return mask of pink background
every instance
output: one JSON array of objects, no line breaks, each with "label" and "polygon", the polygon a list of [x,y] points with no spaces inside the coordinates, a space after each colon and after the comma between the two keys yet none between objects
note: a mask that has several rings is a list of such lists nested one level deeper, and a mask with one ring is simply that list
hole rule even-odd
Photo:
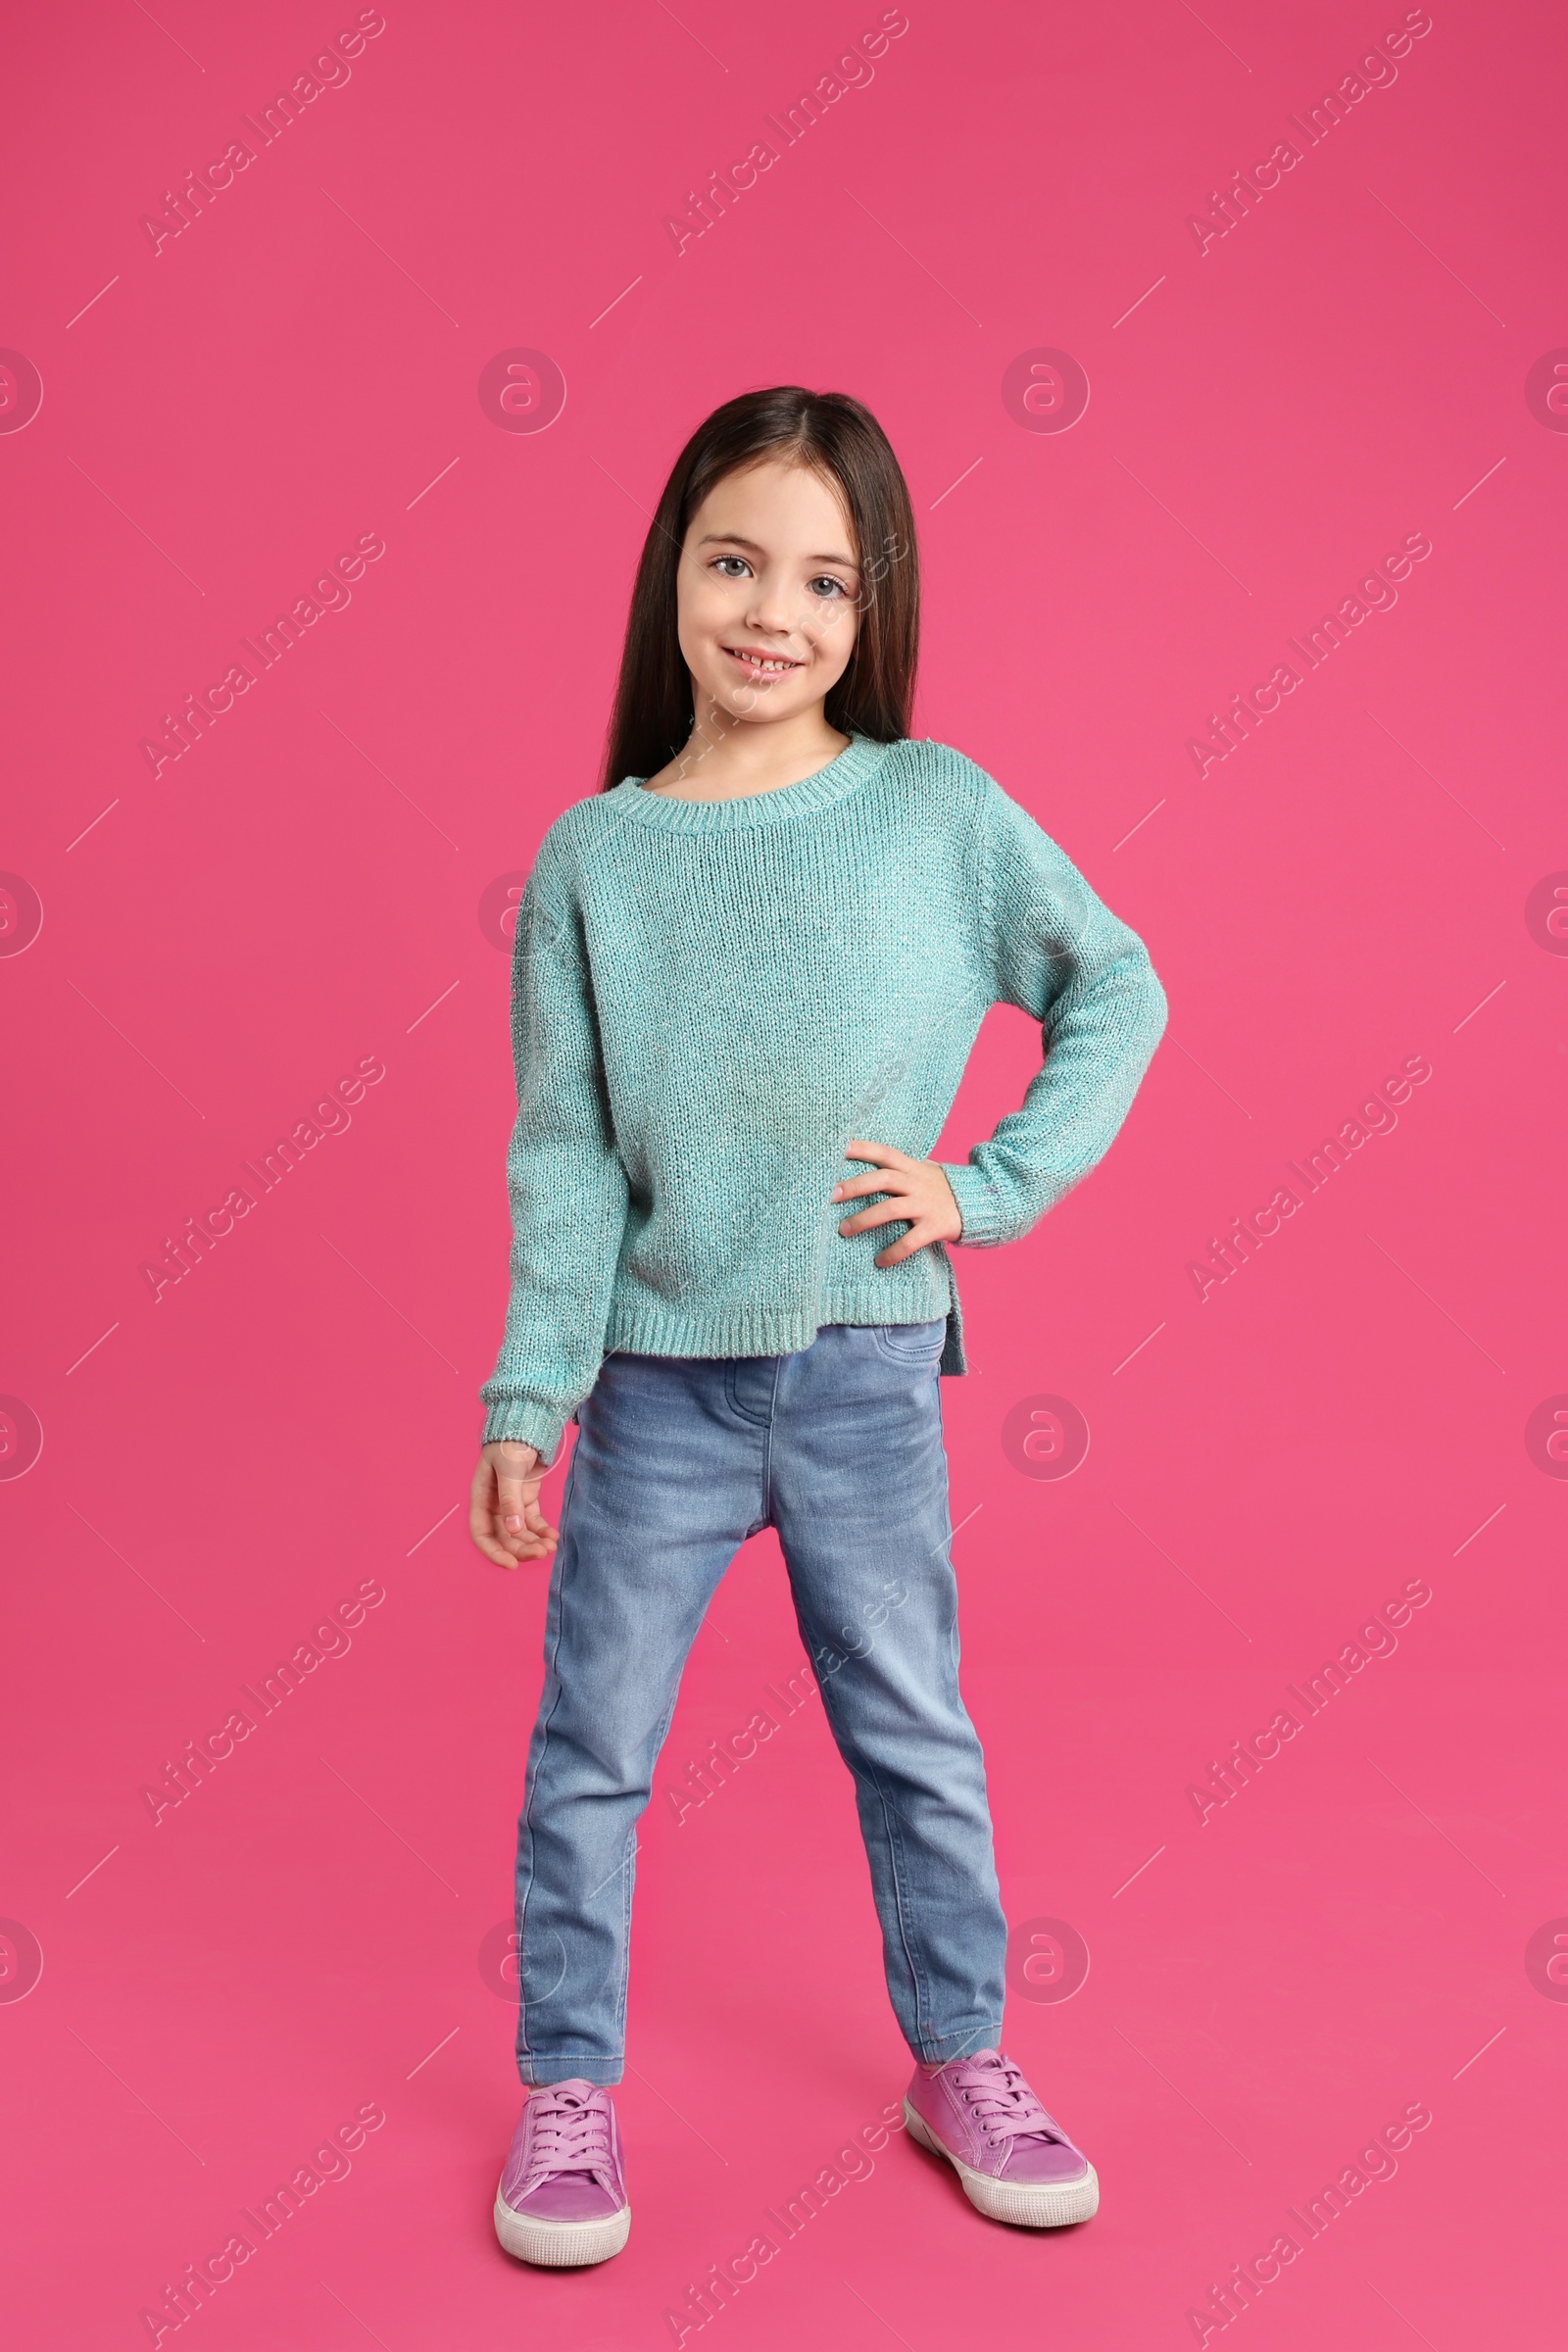
[{"label": "pink background", "polygon": [[[663,220],[879,21],[880,9],[387,7],[385,28],[192,224],[155,250],[141,224],[357,13],[162,2],[36,14],[15,38],[3,135],[12,262],[0,339],[40,373],[42,409],[1,443],[10,698],[0,978],[11,1047],[5,1428],[10,1836],[0,1965],[11,2301],[28,2342],[112,2346],[363,2104],[387,2120],[203,2311],[207,2347],[669,2344],[674,2309],[904,2086],[848,1786],[815,1701],[678,1826],[662,1791],[800,1664],[772,1539],[745,1548],[696,1647],[644,1834],[623,2116],[636,2225],[627,2254],[595,2275],[530,2275],[494,2246],[489,2204],[517,2105],[510,2011],[478,1965],[510,1912],[514,1825],[538,1677],[545,1579],[484,1566],[462,1517],[506,1279],[507,958],[479,912],[593,777],[643,519],[686,432],[722,397],[781,379],[857,392],[891,432],[921,517],[928,620],[916,731],[962,747],[1027,805],[1148,943],[1173,1006],[1167,1039],[1107,1163],[1022,1245],[959,1257],[975,1374],[945,1386],[969,1699],[987,1748],[1015,1973],[1008,2044],[1102,2170],[1102,2216],[1074,2233],[1004,2232],[900,2134],[687,2343],[1159,2346],[1409,2103],[1433,2123],[1254,2302],[1246,2340],[1262,2347],[1544,2344],[1559,2332],[1564,1995],[1540,1954],[1567,1913],[1560,1770],[1563,1468],[1526,1425],[1565,1390],[1560,1236],[1563,942],[1526,903],[1567,864],[1559,756],[1563,420],[1525,378],[1568,338],[1560,266],[1561,11],[1442,4],[1397,69],[1206,251],[1186,223],[1405,15],[1374,3],[1061,11],[917,0],[874,70],[679,256]],[[1187,1266],[1411,1055],[1433,1075],[1248,1265],[1200,1300]],[[351,594],[156,780],[139,745],[365,533],[385,543]],[[1239,749],[1200,776],[1186,744],[1410,533],[1433,553]],[[1233,1801],[1200,1823],[1187,1790],[1414,1578],[1433,1599]],[[336,1133],[155,1302],[142,1268],[363,1059],[385,1067]],[[156,1826],[141,1791],[365,1582],[385,1592],[351,1640]],[[959,1153],[1018,1096],[1039,1047],[1018,1015],[992,1014],[944,1142]],[[1071,1477],[1020,1475],[1002,1425],[1035,1395],[1069,1399],[1092,1440]],[[546,432],[502,431],[480,370],[519,347],[560,367],[566,405]],[[1092,391],[1070,431],[1026,430],[1002,378],[1041,347],[1071,354]],[[1066,1922],[1091,1963],[1069,1989],[1038,1921]]]}]

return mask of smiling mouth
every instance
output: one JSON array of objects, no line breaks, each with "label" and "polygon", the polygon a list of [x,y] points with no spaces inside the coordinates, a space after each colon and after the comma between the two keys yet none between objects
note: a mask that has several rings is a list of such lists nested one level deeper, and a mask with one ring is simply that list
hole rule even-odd
[{"label": "smiling mouth", "polygon": [[766,656],[726,646],[722,650],[756,673],[762,675],[784,674],[804,664],[787,657]]}]

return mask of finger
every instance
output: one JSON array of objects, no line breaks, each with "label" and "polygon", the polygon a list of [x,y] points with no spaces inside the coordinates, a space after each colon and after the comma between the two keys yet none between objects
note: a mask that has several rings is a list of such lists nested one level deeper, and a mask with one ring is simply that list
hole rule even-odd
[{"label": "finger", "polygon": [[469,1514],[469,1533],[476,1538],[481,1531],[488,1531],[494,1504],[494,1482],[491,1466],[481,1454],[470,1482]]},{"label": "finger", "polygon": [[911,1211],[907,1203],[887,1202],[862,1210],[853,1217],[839,1223],[838,1230],[841,1236],[846,1238],[858,1233],[889,1222],[910,1220]]},{"label": "finger", "polygon": [[475,1545],[488,1560],[501,1567],[511,1569],[516,1565],[516,1558],[512,1547],[516,1539],[502,1539],[495,1530],[495,1521],[482,1527],[470,1522],[470,1537]]},{"label": "finger", "polygon": [[534,1482],[531,1494],[528,1486],[522,1479],[503,1473],[497,1479],[498,1499],[497,1506],[498,1531],[505,1539],[519,1536],[525,1528],[528,1502],[537,1497],[538,1484]]},{"label": "finger", "polygon": [[544,1516],[536,1490],[528,1498],[526,1510],[526,1531],[536,1538],[546,1539],[552,1544],[558,1540],[559,1530]]},{"label": "finger", "polygon": [[912,1225],[907,1234],[877,1254],[873,1261],[877,1267],[887,1267],[896,1264],[931,1243],[936,1237],[931,1225],[923,1220]]},{"label": "finger", "polygon": [[496,1535],[506,1566],[514,1566],[521,1561],[542,1558],[553,1552],[559,1540],[558,1531],[544,1516],[537,1499],[537,1488],[525,1494],[521,1514],[508,1514],[518,1517],[520,1523],[514,1530],[507,1527],[503,1519],[497,1519]]},{"label": "finger", "polygon": [[911,1172],[895,1169],[883,1169],[870,1171],[852,1179],[843,1181],[836,1185],[831,1196],[834,1200],[864,1195],[871,1192],[908,1190],[912,1180]]},{"label": "finger", "polygon": [[471,1483],[468,1529],[471,1541],[484,1556],[495,1564],[509,1568],[514,1565],[513,1558],[500,1543],[496,1531],[494,1479],[491,1465],[481,1456]]},{"label": "finger", "polygon": [[862,1139],[851,1141],[846,1148],[844,1156],[848,1159],[862,1159],[885,1167],[907,1166],[914,1164],[907,1155],[891,1147]]},{"label": "finger", "polygon": [[554,1544],[555,1532],[539,1511],[538,1495],[546,1472],[534,1467],[526,1475],[509,1475],[503,1467],[497,1479],[498,1499],[493,1532],[514,1560],[538,1557],[549,1546],[541,1541],[541,1530]]},{"label": "finger", "polygon": [[516,1567],[517,1561],[489,1536],[475,1536],[473,1540],[478,1549],[493,1564],[510,1571]]},{"label": "finger", "polygon": [[470,1526],[471,1541],[486,1558],[494,1564],[507,1569],[514,1567],[516,1563],[514,1557],[488,1530],[481,1530]]}]

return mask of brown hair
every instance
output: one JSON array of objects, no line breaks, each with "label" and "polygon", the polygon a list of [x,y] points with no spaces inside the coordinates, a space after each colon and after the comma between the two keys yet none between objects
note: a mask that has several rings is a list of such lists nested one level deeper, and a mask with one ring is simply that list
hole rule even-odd
[{"label": "brown hair", "polygon": [[754,463],[776,456],[810,466],[842,494],[850,518],[860,578],[858,637],[846,669],[825,699],[825,719],[841,732],[893,743],[908,733],[918,647],[919,585],[912,507],[905,478],[884,430],[866,408],[848,394],[781,386],[741,395],[716,409],[694,432],[674,465],[645,541],[632,592],[623,655],[609,730],[600,790],[656,773],[684,746],[694,722],[691,681],[677,635],[677,570],[690,519],[718,480]]}]

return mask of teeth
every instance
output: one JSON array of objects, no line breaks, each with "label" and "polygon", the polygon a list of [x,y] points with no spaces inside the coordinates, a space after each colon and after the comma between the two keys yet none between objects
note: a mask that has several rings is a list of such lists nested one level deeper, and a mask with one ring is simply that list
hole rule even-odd
[{"label": "teeth", "polygon": [[794,662],[759,657],[749,653],[738,653],[737,657],[748,662],[752,666],[770,671],[782,671],[797,665]]}]

